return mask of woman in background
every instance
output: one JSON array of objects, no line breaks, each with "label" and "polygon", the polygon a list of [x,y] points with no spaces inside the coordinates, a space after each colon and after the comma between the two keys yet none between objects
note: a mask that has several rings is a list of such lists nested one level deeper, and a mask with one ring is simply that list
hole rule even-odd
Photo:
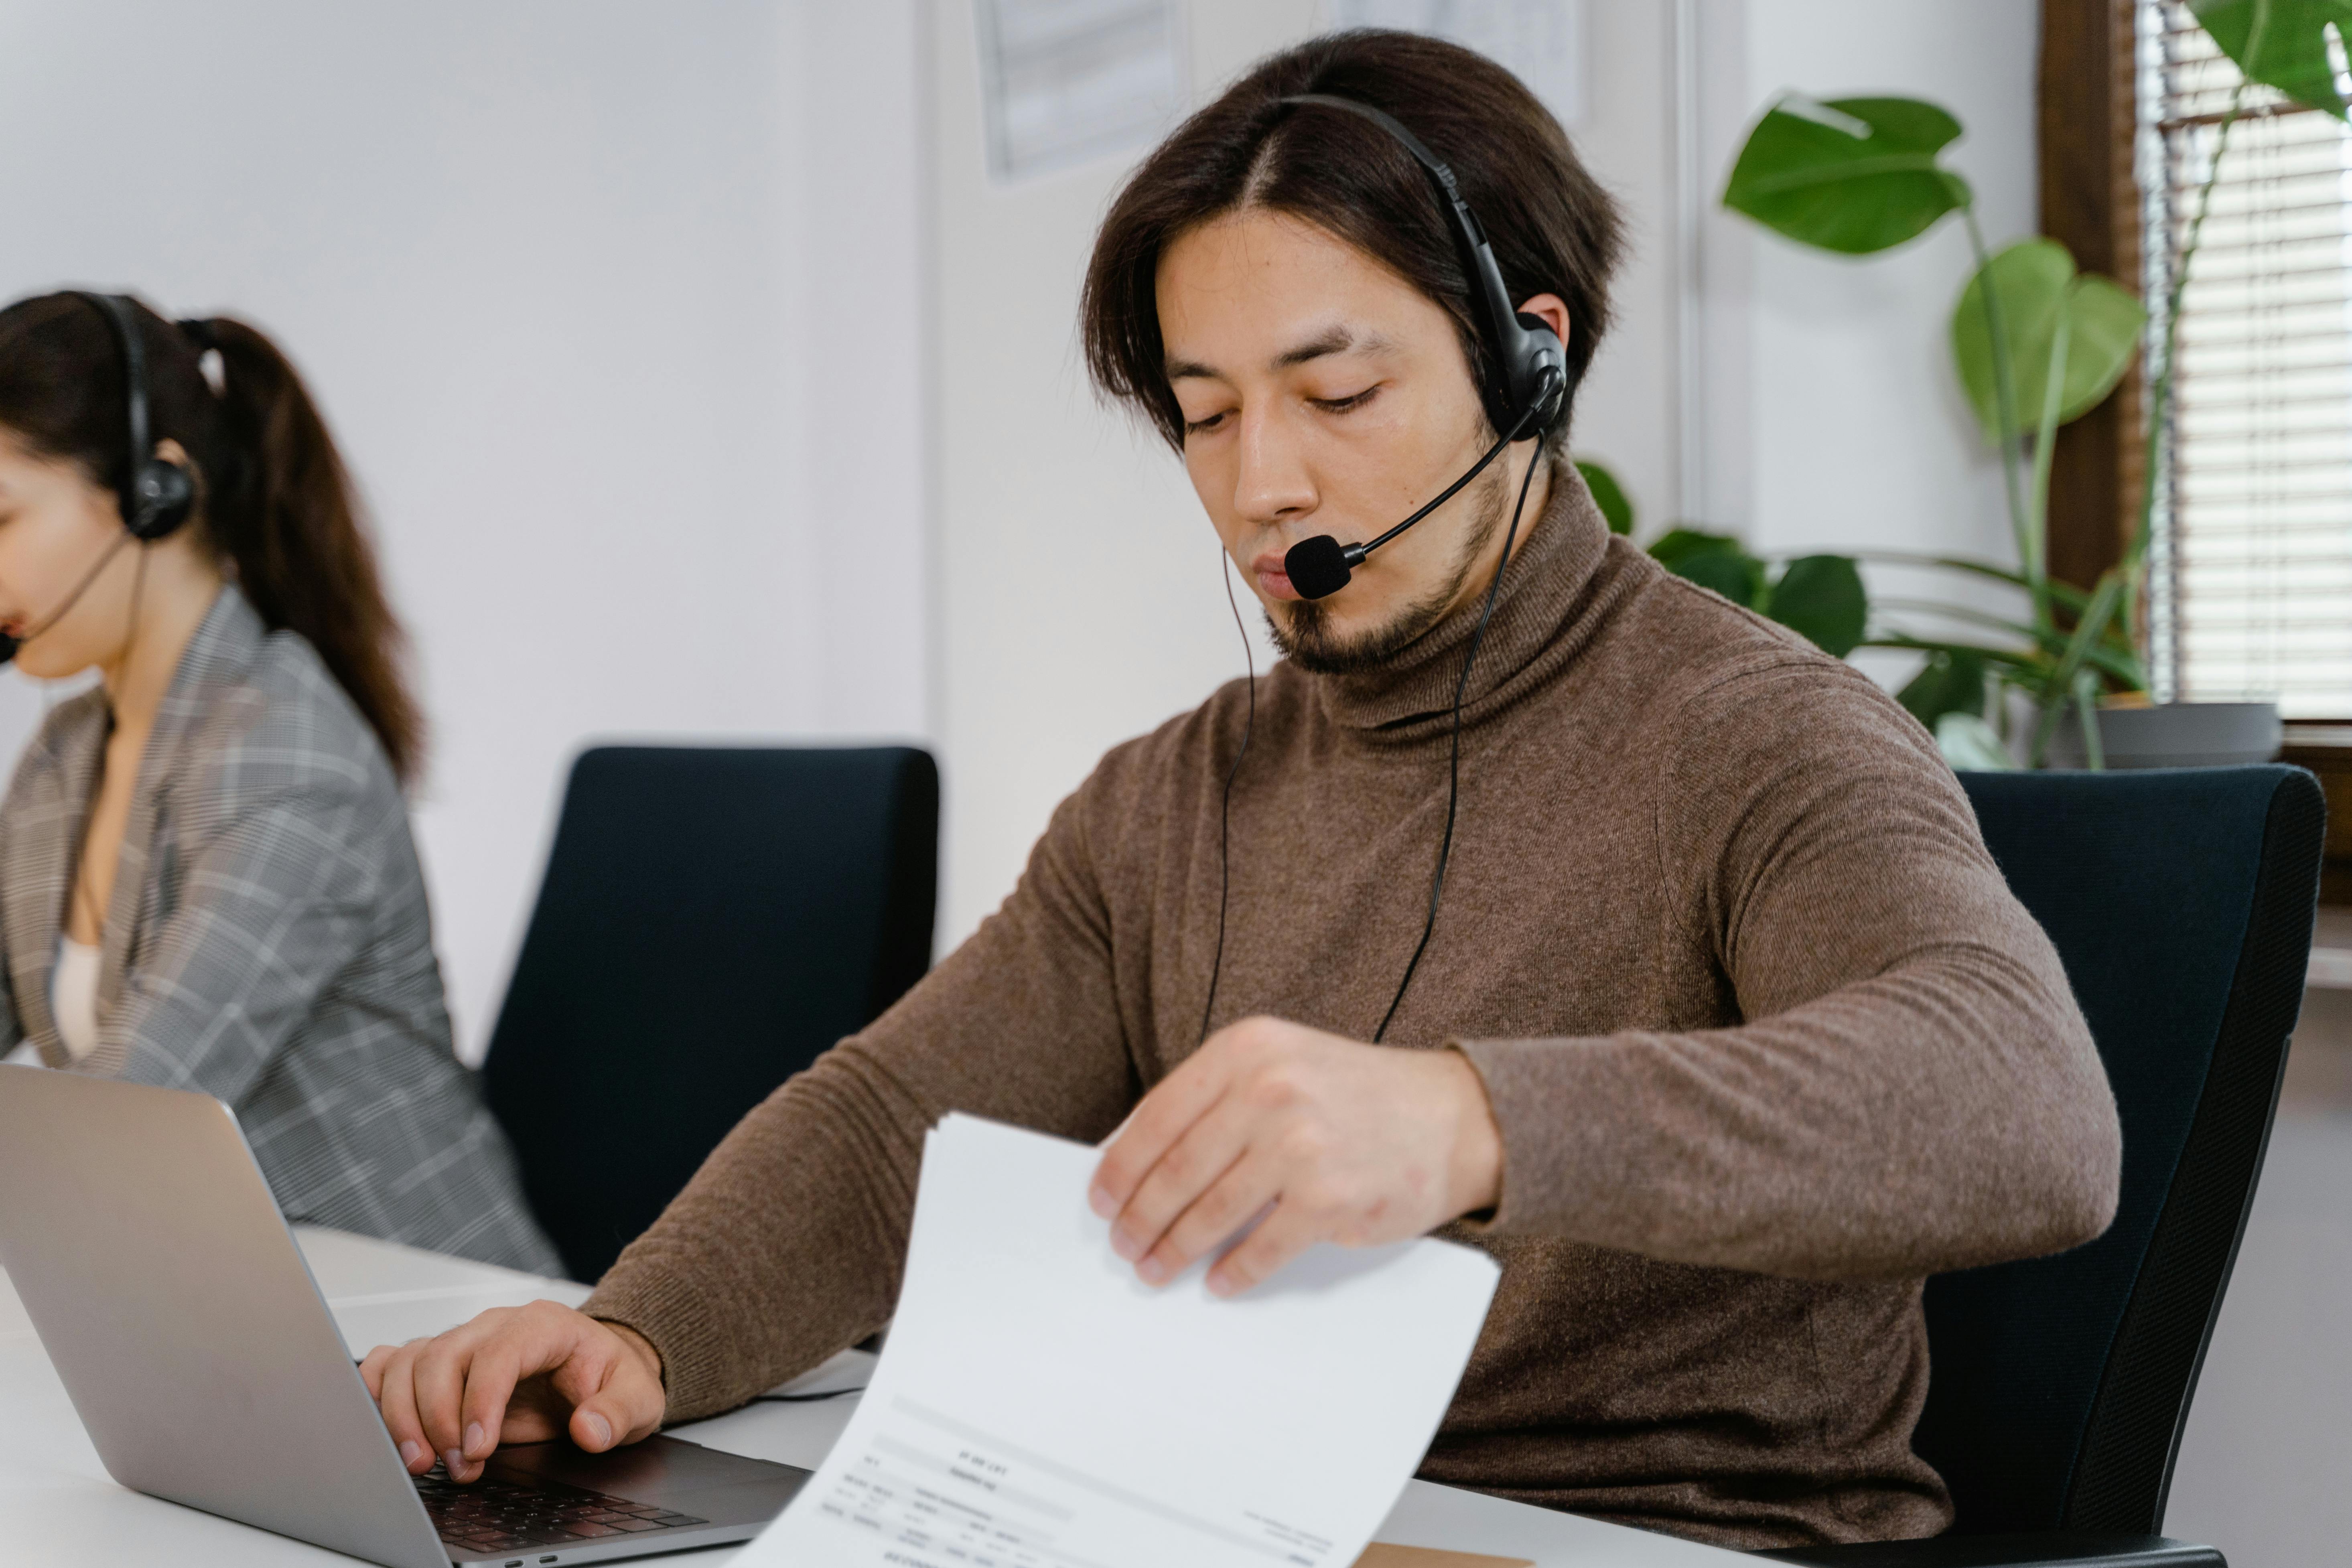
[{"label": "woman in background", "polygon": [[233,1107],[287,1217],[551,1275],[562,1266],[524,1205],[511,1153],[453,1046],[402,788],[418,768],[422,722],[397,668],[401,644],[341,460],[296,372],[259,331],[232,320],[173,324],[125,298],[58,292],[0,309],[0,628],[26,674],[55,679],[95,668],[100,683],[55,709],[24,754],[0,811],[0,1044],[56,1068],[212,1093]]}]

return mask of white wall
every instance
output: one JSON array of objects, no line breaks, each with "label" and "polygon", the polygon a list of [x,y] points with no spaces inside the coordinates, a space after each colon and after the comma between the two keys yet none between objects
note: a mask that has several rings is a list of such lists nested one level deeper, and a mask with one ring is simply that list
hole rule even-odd
[{"label": "white wall", "polygon": [[[136,285],[169,310],[238,309],[277,331],[309,372],[370,494],[437,738],[418,817],[462,1028],[479,1042],[526,911],[563,761],[583,741],[612,735],[934,736],[948,776],[941,943],[960,939],[1008,889],[1047,814],[1108,746],[1195,702],[1243,667],[1210,535],[1175,458],[1091,398],[1075,353],[1076,288],[1097,221],[1130,160],[1114,159],[1006,189],[985,176],[971,0],[877,0],[854,6],[712,0],[655,9],[614,0],[322,8],[290,0],[23,0],[0,11],[0,145],[41,151],[0,166],[0,293],[77,281]],[[1916,92],[1951,105],[1972,131],[1958,152],[1998,241],[2031,222],[2032,1],[1664,0],[1587,6],[1593,58],[1580,148],[1633,221],[1617,327],[1586,384],[1576,442],[1626,478],[1652,530],[1680,514],[1744,530],[1757,543],[2001,547],[1995,483],[1971,444],[1942,360],[1942,318],[1966,265],[1955,229],[1890,258],[1848,263],[1798,250],[1711,209],[1729,154],[1757,106],[1780,87]],[[1188,11],[1194,100],[1325,19],[1317,0],[1192,0]],[[13,750],[39,701],[0,681],[0,749]]]},{"label": "white wall", "polygon": [[[1769,551],[1828,547],[1969,552],[2014,563],[1997,460],[1983,444],[1950,370],[1948,316],[1974,263],[1957,215],[1911,246],[1874,258],[1846,259],[1803,248],[1726,214],[1709,225],[1729,274],[1745,273],[1745,341],[1726,350],[1743,361],[1748,405],[1722,434],[1726,478],[1709,488],[1722,501],[1716,517]],[[1975,187],[1980,224],[1992,248],[2036,231],[2035,102],[2038,16],[2036,0],[1975,0],[1962,6],[1865,0],[1745,0],[1747,117],[1785,88],[1825,98],[1885,93],[1927,98],[1951,110],[1968,131],[1948,159]],[[1952,595],[1951,578],[1875,568],[1872,584],[1880,593]],[[1873,656],[1861,662],[1889,680],[1916,667],[1902,657]],[[1730,127],[1713,165],[1717,189],[1748,121]],[[1995,594],[1966,594],[1990,608],[2015,609]],[[1735,310],[1726,330],[1741,332]]]},{"label": "white wall", "polygon": [[[1945,102],[1971,130],[1954,160],[1976,185],[1994,242],[2027,231],[2033,218],[2034,0],[1936,5],[1915,0],[1661,0],[1590,5],[1589,113],[1572,133],[1585,160],[1626,204],[1633,245],[1617,289],[1620,317],[1580,395],[1575,446],[1614,467],[1643,507],[1644,536],[1681,515],[1744,532],[1756,545],[2005,549],[1995,469],[1975,446],[1944,360],[1944,317],[1968,268],[1957,226],[1891,257],[1851,263],[1797,249],[1713,208],[1730,159],[1757,110],[1780,88],[1907,93]],[[1008,891],[1048,814],[1108,746],[1189,706],[1243,668],[1210,533],[1174,458],[1090,398],[1075,349],[1076,291],[1097,221],[1133,158],[1109,160],[1007,190],[987,182],[970,0],[940,0],[933,68],[939,342],[941,736],[950,782],[941,940],[957,941]],[[1250,60],[1324,24],[1312,0],[1192,0],[1193,99],[1202,102]]]},{"label": "white wall", "polygon": [[[583,742],[604,737],[908,735],[927,728],[919,130],[915,0],[808,6],[719,0],[648,6],[614,0],[320,7],[299,0],[14,0],[0,23],[0,296],[76,283],[134,287],[168,313],[237,311],[268,328],[304,368],[366,491],[434,731],[433,763],[416,813],[461,1040],[480,1046],[531,899],[563,765]],[[0,752],[12,754],[40,705],[11,675]]]},{"label": "white wall", "polygon": [[[992,185],[986,170],[975,38],[969,0],[941,0],[933,55],[939,362],[939,626],[946,810],[940,940],[950,946],[1005,896],[1052,809],[1109,745],[1196,703],[1244,664],[1219,574],[1221,552],[1176,458],[1153,437],[1094,402],[1076,353],[1076,300],[1094,229],[1131,159],[1102,162],[1010,187]],[[1207,89],[1311,25],[1312,0],[1195,0],[1189,29],[1195,89]]]},{"label": "white wall", "polygon": [[1619,201],[1626,225],[1627,255],[1611,288],[1614,320],[1578,394],[1570,441],[1577,455],[1601,461],[1621,479],[1638,505],[1640,531],[1645,536],[1685,510],[1679,495],[1676,354],[1678,287],[1674,78],[1674,6],[1669,4],[1632,5],[1587,4],[1588,113],[1568,131],[1581,159]]}]

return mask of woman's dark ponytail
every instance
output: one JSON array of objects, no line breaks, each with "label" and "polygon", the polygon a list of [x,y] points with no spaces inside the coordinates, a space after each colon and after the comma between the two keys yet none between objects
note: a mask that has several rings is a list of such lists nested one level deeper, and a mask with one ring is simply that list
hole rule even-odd
[{"label": "woman's dark ponytail", "polygon": [[[144,349],[152,436],[174,439],[194,457],[199,478],[199,518],[246,596],[270,630],[291,629],[308,640],[373,730],[401,781],[412,784],[421,769],[424,721],[401,676],[404,637],[385,596],[350,479],[324,425],[293,366],[259,331],[232,318],[172,323],[136,303],[132,313]],[[19,300],[0,311],[0,426],[45,456],[79,462],[98,484],[114,485],[130,466],[122,357],[106,321],[89,300],[69,292]],[[221,358],[217,388],[206,377],[202,362],[209,352]]]},{"label": "woman's dark ponytail", "polygon": [[400,778],[412,781],[422,760],[423,720],[400,675],[404,637],[385,596],[373,553],[360,526],[355,493],[340,455],[294,367],[258,330],[226,317],[192,324],[193,350],[214,349],[221,358],[220,396],[234,456],[231,472],[209,479],[202,514],[216,544],[235,563],[237,584],[268,626],[295,630],[308,640],[372,726]]}]

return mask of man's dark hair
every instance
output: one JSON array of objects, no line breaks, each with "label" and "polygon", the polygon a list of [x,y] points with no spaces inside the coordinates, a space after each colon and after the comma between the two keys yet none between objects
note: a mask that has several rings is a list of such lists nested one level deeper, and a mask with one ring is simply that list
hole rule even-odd
[{"label": "man's dark hair", "polygon": [[[1191,228],[1238,209],[1255,206],[1304,218],[1382,263],[1454,317],[1475,381],[1486,385],[1491,358],[1475,328],[1470,290],[1450,231],[1422,169],[1391,136],[1360,117],[1281,104],[1281,98],[1307,92],[1346,96],[1388,112],[1451,167],[1465,199],[1489,239],[1512,303],[1549,291],[1566,300],[1571,326],[1565,350],[1571,385],[1581,376],[1610,321],[1609,284],[1623,242],[1618,204],[1584,168],[1556,120],[1515,76],[1481,54],[1413,33],[1363,29],[1324,35],[1265,59],[1174,132],[1131,175],[1105,218],[1089,265],[1082,302],[1083,341],[1088,369],[1102,393],[1145,414],[1173,447],[1183,448],[1183,417],[1168,379],[1156,299],[1156,271],[1165,249]],[[1547,439],[1556,448],[1566,437],[1564,418]]]}]

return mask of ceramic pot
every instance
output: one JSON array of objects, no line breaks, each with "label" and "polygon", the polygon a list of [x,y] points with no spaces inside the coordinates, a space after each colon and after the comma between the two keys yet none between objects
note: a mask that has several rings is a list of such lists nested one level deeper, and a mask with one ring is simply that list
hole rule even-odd
[{"label": "ceramic pot", "polygon": [[[2283,726],[2275,702],[2182,702],[2138,708],[2109,708],[2097,710],[2105,764],[2111,769],[2234,765],[2264,763],[2276,758],[2283,742]],[[2069,710],[2053,734],[2047,753],[2048,766],[2079,770],[2086,765],[2078,714]]]}]

